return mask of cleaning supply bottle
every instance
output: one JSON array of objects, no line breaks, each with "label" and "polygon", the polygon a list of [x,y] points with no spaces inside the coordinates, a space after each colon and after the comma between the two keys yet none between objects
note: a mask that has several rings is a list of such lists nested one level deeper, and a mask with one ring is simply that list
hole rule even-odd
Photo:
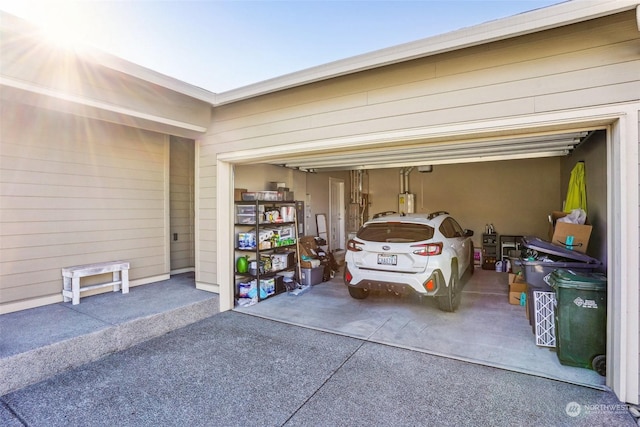
[{"label": "cleaning supply bottle", "polygon": [[248,256],[245,255],[238,258],[236,262],[236,269],[238,273],[246,273],[248,270]]}]

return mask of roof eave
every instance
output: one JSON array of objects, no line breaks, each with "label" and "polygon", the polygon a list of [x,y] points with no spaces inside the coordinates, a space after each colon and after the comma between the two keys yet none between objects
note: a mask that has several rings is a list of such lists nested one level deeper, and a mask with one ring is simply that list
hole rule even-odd
[{"label": "roof eave", "polygon": [[[128,75],[204,102],[213,104],[215,99],[215,93],[209,91],[126,60],[98,49],[92,46],[83,46],[81,55],[82,59],[91,63],[118,71]],[[33,24],[21,18],[0,10],[0,21],[3,30],[21,34],[35,39],[40,43],[46,43],[40,30]]]},{"label": "roof eave", "polygon": [[215,94],[214,106],[218,106],[324,80],[425,57],[551,29],[630,10],[638,7],[638,0],[618,0],[614,2],[609,1],[595,2],[570,1],[443,34],[383,49],[306,69],[228,91]]},{"label": "roof eave", "polygon": [[84,58],[89,60],[93,63],[115,70],[150,83],[169,89],[173,91],[190,97],[214,105],[216,94],[201,88],[142,66],[105,52],[93,48],[90,52],[85,53]]}]

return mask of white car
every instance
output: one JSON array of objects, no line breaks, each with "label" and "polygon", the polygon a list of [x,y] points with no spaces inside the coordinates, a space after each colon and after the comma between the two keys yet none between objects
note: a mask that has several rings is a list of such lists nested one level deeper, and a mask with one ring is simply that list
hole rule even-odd
[{"label": "white car", "polygon": [[344,280],[351,296],[357,299],[365,299],[372,290],[383,289],[397,294],[413,291],[422,296],[435,297],[441,310],[451,312],[455,311],[460,303],[462,283],[461,279],[467,272],[472,274],[474,266],[473,260],[474,248],[472,240],[473,231],[464,229],[446,212],[436,212],[429,214],[394,214],[373,219],[362,226],[353,239],[349,240],[345,260]]}]

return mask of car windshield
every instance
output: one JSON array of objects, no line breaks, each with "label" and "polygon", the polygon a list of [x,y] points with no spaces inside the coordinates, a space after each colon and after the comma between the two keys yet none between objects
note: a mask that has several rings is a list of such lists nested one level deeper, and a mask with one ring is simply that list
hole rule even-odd
[{"label": "car windshield", "polygon": [[357,232],[357,237],[366,241],[381,242],[417,242],[432,239],[434,234],[434,229],[426,225],[410,223],[390,222],[384,222],[380,223],[372,223],[364,226]]}]

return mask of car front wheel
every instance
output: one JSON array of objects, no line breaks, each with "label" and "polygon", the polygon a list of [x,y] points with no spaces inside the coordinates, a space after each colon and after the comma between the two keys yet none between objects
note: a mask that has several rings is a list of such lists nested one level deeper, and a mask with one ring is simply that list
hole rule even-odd
[{"label": "car front wheel", "polygon": [[364,289],[349,286],[348,289],[350,296],[355,299],[363,299],[367,298],[369,293]]},{"label": "car front wheel", "polygon": [[445,295],[437,297],[437,301],[439,309],[446,312],[454,312],[459,306],[461,298],[461,292],[459,288],[459,280],[457,276],[457,268],[454,264],[452,267],[452,272],[449,285],[447,291]]}]

